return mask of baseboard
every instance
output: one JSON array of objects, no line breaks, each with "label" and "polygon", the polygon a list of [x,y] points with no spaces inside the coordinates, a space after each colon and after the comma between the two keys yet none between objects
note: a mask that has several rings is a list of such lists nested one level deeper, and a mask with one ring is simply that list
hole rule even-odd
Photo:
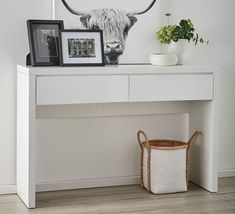
[{"label": "baseboard", "polygon": [[17,192],[17,188],[16,185],[7,185],[5,186],[0,186],[0,194],[15,194]]},{"label": "baseboard", "polygon": [[235,169],[221,169],[223,170],[219,170],[219,177],[230,177],[235,176]]},{"label": "baseboard", "polygon": [[[141,181],[139,176],[131,176],[129,177],[124,177],[106,178],[94,179],[74,180],[60,181],[56,181],[37,183],[36,186],[36,191],[39,192],[49,191],[64,190],[74,189],[87,188],[99,187],[112,186],[126,185],[137,184]],[[14,194],[18,191],[16,185],[7,185],[5,186],[0,186],[0,194]],[[235,169],[228,169],[224,170],[224,169],[219,171],[219,177],[228,177],[235,176]]]},{"label": "baseboard", "polygon": [[[99,187],[112,186],[126,185],[137,184],[141,181],[139,176],[131,176],[129,177],[124,177],[106,178],[94,179],[74,180],[58,181],[54,181],[38,183],[36,185],[36,191],[39,192],[49,191],[64,190],[74,189],[87,188]],[[0,186],[0,194],[14,194],[18,191],[16,185],[7,185],[5,186]],[[228,169],[224,170],[224,169],[219,171],[219,177],[228,177],[235,176],[235,169]]]},{"label": "baseboard", "polygon": [[76,180],[60,181],[42,182],[38,182],[36,186],[36,191],[39,192],[51,191],[62,190],[76,189],[87,188],[99,187],[112,186],[127,185],[136,184],[140,183],[140,177],[138,176],[133,176],[129,177],[124,177],[106,178],[92,179]]}]

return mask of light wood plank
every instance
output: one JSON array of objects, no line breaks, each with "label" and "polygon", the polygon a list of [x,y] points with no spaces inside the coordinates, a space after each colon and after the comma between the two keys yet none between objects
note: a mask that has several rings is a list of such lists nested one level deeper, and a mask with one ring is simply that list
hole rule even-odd
[{"label": "light wood plank", "polygon": [[4,195],[0,196],[0,206],[1,214],[82,214],[101,214],[114,213],[112,214],[123,213],[127,214],[130,213],[145,214],[149,213],[166,214],[176,213],[185,214],[234,214],[235,212],[235,177],[229,178],[221,178],[219,181],[219,193],[210,193],[195,185],[191,184],[188,192],[183,193],[159,195],[154,195],[143,189],[138,185],[125,186],[88,189],[39,193],[37,195],[37,209],[31,210],[27,209],[16,195]]}]

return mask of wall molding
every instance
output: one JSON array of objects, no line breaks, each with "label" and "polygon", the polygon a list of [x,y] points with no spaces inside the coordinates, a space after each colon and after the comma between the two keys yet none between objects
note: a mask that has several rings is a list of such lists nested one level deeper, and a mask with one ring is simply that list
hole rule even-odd
[{"label": "wall molding", "polygon": [[15,185],[3,185],[5,186],[0,186],[0,194],[15,194],[17,191],[17,186]]},{"label": "wall molding", "polygon": [[231,169],[223,169],[219,171],[219,177],[230,177],[235,176],[235,168]]},{"label": "wall molding", "polygon": [[61,190],[77,189],[84,188],[103,187],[108,186],[112,186],[127,185],[136,184],[140,183],[140,177],[138,176],[130,176],[128,177],[118,177],[108,178],[88,179],[71,180],[63,181],[58,181],[42,182],[38,182],[36,186],[36,192],[52,191]]}]

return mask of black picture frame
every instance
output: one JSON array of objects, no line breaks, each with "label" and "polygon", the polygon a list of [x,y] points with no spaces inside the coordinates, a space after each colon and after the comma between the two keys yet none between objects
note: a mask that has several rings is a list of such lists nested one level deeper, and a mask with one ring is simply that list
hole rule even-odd
[{"label": "black picture frame", "polygon": [[59,66],[60,64],[60,55],[59,36],[59,32],[64,29],[64,25],[62,20],[27,20],[27,26],[29,42],[30,52],[31,65],[34,66]]},{"label": "black picture frame", "polygon": [[70,29],[66,30],[61,30],[59,38],[60,54],[60,65],[63,66],[104,66],[105,64],[104,55],[103,34],[102,30],[79,30]]}]

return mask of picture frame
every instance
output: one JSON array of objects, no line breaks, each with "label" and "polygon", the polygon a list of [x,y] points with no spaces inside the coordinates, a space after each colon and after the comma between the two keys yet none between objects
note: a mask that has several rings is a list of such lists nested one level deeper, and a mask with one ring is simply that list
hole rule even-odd
[{"label": "picture frame", "polygon": [[28,20],[27,23],[28,34],[30,51],[30,57],[31,65],[34,66],[60,66],[59,32],[64,29],[64,25],[62,20]]},{"label": "picture frame", "polygon": [[63,66],[103,66],[105,65],[104,58],[103,35],[102,30],[73,30],[69,29],[71,30],[64,30],[60,31],[60,37],[59,35],[60,41],[60,65]]}]

